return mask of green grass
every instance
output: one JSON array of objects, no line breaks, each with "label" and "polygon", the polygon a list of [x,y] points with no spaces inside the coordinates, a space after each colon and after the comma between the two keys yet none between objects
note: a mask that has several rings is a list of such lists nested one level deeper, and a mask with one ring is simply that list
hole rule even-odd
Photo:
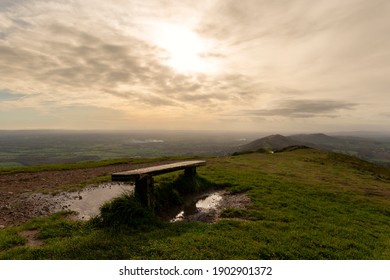
[{"label": "green grass", "polygon": [[[0,230],[0,259],[7,259],[390,259],[390,183],[387,169],[376,168],[372,165],[349,156],[332,154],[309,149],[273,154],[251,154],[228,157],[209,158],[205,167],[198,168],[198,175],[211,185],[222,186],[234,193],[245,193],[252,199],[247,209],[228,209],[223,212],[224,219],[212,224],[208,224],[197,222],[172,224],[163,222],[144,223],[141,227],[131,225],[123,227],[97,227],[92,223],[73,221],[66,218],[66,213],[62,213],[43,219],[37,219],[21,226]],[[17,234],[26,229],[36,229],[44,245],[37,248],[30,248],[24,245],[26,241]],[[164,189],[164,185],[181,180],[176,173],[155,178],[157,187]]]}]

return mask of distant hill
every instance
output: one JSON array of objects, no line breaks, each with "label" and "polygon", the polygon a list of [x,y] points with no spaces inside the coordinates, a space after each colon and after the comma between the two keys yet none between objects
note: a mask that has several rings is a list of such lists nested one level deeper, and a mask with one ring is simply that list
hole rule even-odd
[{"label": "distant hill", "polygon": [[287,137],[277,134],[276,135],[272,135],[262,138],[256,140],[247,144],[242,145],[237,148],[235,152],[238,153],[243,153],[257,151],[273,151],[283,149],[287,147],[294,146],[304,146],[304,143],[300,141]]},{"label": "distant hill", "polygon": [[277,134],[258,139],[246,144],[234,148],[233,154],[238,154],[252,152],[274,152],[291,147],[307,147],[327,151],[338,152],[351,155],[386,166],[390,166],[390,142],[385,139],[381,141],[377,139],[373,139],[347,136],[331,136],[320,133],[315,134],[300,134],[288,136],[285,136]]},{"label": "distant hill", "polygon": [[319,147],[324,147],[328,146],[331,147],[332,145],[339,144],[344,141],[341,139],[334,137],[329,136],[325,134],[319,133],[315,134],[301,134],[289,136],[287,137],[290,139]]}]

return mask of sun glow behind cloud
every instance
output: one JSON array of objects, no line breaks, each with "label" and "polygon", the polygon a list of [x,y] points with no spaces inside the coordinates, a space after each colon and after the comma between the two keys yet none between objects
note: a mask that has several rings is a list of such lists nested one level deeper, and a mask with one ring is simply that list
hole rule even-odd
[{"label": "sun glow behind cloud", "polygon": [[208,59],[201,55],[211,51],[211,42],[207,41],[185,26],[163,23],[159,23],[154,26],[152,34],[152,41],[158,46],[167,51],[168,56],[165,63],[176,71],[182,73],[191,72],[206,73],[208,74],[217,72],[218,68],[215,60],[210,58]]}]

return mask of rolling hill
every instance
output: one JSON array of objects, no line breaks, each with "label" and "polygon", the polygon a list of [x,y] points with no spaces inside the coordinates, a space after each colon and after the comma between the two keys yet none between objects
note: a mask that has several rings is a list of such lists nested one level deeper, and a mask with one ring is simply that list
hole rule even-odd
[{"label": "rolling hill", "polygon": [[288,136],[276,135],[271,135],[234,148],[232,154],[238,154],[254,152],[276,152],[291,146],[308,147],[326,151],[337,152],[355,156],[359,158],[385,166],[390,166],[390,140],[386,138],[378,139],[347,136],[331,136],[320,133],[315,134],[300,134]]},{"label": "rolling hill", "polygon": [[287,137],[277,134],[276,135],[272,135],[262,138],[258,139],[247,144],[246,144],[239,146],[235,152],[240,153],[252,152],[257,151],[273,151],[282,149],[287,147],[292,146],[304,145],[304,143],[300,141]]}]

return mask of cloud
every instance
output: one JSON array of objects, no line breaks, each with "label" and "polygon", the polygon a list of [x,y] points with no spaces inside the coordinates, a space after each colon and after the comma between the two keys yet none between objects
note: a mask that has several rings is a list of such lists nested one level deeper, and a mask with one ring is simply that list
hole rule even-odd
[{"label": "cloud", "polygon": [[[374,85],[384,80],[383,73],[390,73],[390,59],[388,50],[390,46],[390,19],[387,15],[390,11],[390,2],[381,0],[368,1],[354,0],[339,1],[281,0],[270,1],[256,0],[240,1],[229,0],[218,1],[208,14],[204,15],[198,30],[201,34],[218,40],[219,44],[218,50],[228,58],[241,73],[256,73],[264,80],[274,80],[276,75],[280,78],[279,85],[311,90],[315,87],[330,85],[341,88],[346,87],[367,91]],[[384,97],[379,92],[377,97]],[[390,85],[387,81],[386,88]]]},{"label": "cloud", "polygon": [[[267,38],[279,38],[286,41],[290,39],[304,38],[325,29],[330,26],[335,19],[334,13],[335,7],[327,1],[305,1],[277,0],[273,1],[255,0],[250,0],[238,2],[233,0],[225,0],[223,1],[217,1],[213,8],[209,13],[204,16],[198,31],[206,36],[213,37],[229,41],[230,45],[241,45]],[[327,16],[333,12],[333,17]]]},{"label": "cloud", "polygon": [[[281,127],[289,127],[288,119],[320,118],[329,119],[329,125],[334,125],[332,117],[345,116],[345,123],[364,123],[363,118],[382,121],[388,110],[383,104],[389,104],[390,42],[390,2],[383,0],[312,1],[308,0],[258,0],[166,1],[161,0],[107,1],[95,0],[75,1],[5,0],[0,2],[0,85],[7,93],[0,97],[2,109],[23,108],[35,108],[40,112],[51,114],[56,111],[64,115],[74,106],[77,113],[85,106],[119,115],[141,116],[138,121],[152,116],[160,121],[194,120],[194,115],[204,117],[206,125],[232,112],[240,112],[230,117],[243,116],[236,123],[239,128],[248,118],[269,119],[273,117],[285,117]],[[218,71],[209,73],[179,72],[169,66],[169,52],[155,40],[161,26],[179,26],[194,32],[208,48],[197,54],[200,59],[218,64]],[[32,114],[35,110],[25,110]]]},{"label": "cloud", "polygon": [[14,39],[27,43],[38,39],[38,45],[32,44],[28,49],[19,43],[0,45],[2,53],[2,59],[6,68],[1,70],[9,75],[20,70],[25,71],[24,75],[38,81],[45,80],[45,83],[57,83],[71,85],[78,87],[89,86],[94,83],[112,86],[119,82],[127,81],[131,78],[147,78],[147,73],[153,72],[155,68],[162,68],[156,59],[155,48],[139,40],[132,38],[117,38],[113,43],[109,43],[104,39],[81,30],[77,30],[70,26],[63,26],[56,24],[39,31],[44,34],[39,36],[33,32],[23,32],[17,36],[23,36]]},{"label": "cloud", "polygon": [[340,114],[340,111],[345,110],[351,110],[358,105],[353,103],[347,102],[343,102],[331,100],[283,100],[275,103],[272,109],[248,110],[244,110],[239,113],[246,116],[262,117],[273,116],[292,118],[302,118],[325,117],[335,117]]},{"label": "cloud", "polygon": [[[51,19],[46,25],[30,26],[15,30],[9,34],[6,42],[0,43],[1,61],[4,66],[0,69],[1,79],[8,88],[17,88],[28,94],[30,89],[46,92],[61,103],[66,99],[66,105],[74,98],[91,102],[104,99],[109,94],[116,98],[125,99],[125,103],[133,107],[139,105],[183,107],[190,106],[214,107],[221,103],[236,102],[245,98],[255,98],[253,81],[243,75],[225,73],[213,76],[196,73],[190,75],[178,73],[164,64],[166,53],[160,48],[135,36],[121,34],[106,25],[100,26],[100,33],[95,33],[88,31],[89,26],[80,26],[64,23]],[[20,76],[24,81],[24,86],[20,86]]]},{"label": "cloud", "polygon": [[0,90],[0,101],[12,101],[19,100],[25,97],[27,96],[24,94],[16,93],[5,90]]},{"label": "cloud", "polygon": [[15,5],[19,5],[27,0],[2,0],[0,3],[0,9],[5,10],[8,8],[9,8]]}]

